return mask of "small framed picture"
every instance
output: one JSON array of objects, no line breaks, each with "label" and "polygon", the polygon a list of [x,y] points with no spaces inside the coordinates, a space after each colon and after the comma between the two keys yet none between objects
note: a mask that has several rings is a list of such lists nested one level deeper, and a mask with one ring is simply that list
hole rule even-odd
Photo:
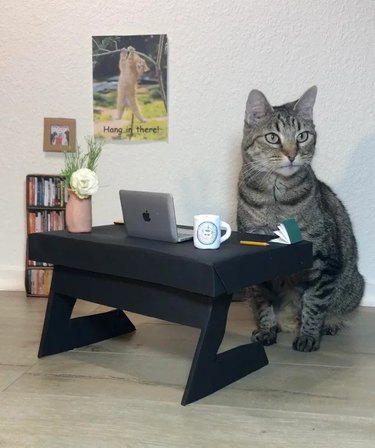
[{"label": "small framed picture", "polygon": [[76,119],[58,118],[44,118],[44,135],[43,150],[49,152],[72,152],[76,151]]}]

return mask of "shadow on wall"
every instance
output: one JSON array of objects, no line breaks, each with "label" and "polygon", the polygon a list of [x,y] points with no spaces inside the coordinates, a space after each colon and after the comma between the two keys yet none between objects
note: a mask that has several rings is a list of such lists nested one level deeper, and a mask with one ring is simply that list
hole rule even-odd
[{"label": "shadow on wall", "polygon": [[342,176],[335,189],[341,191],[340,196],[348,210],[352,220],[355,235],[358,243],[360,259],[360,270],[365,276],[367,281],[375,284],[375,239],[373,233],[373,223],[375,223],[375,202],[374,198],[375,184],[375,134],[370,134],[362,139],[352,152],[346,167],[345,175]]}]

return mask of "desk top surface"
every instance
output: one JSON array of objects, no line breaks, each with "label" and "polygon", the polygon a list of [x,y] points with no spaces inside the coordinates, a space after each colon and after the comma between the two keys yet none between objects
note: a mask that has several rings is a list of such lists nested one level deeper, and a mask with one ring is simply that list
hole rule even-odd
[{"label": "desk top surface", "polygon": [[29,234],[29,258],[38,261],[43,261],[62,266],[160,284],[214,297],[224,293],[230,294],[241,288],[277,277],[283,277],[310,268],[312,263],[312,243],[304,241],[291,245],[284,245],[275,243],[265,247],[246,246],[238,244],[241,239],[254,239],[265,242],[271,238],[263,235],[257,236],[236,232],[216,250],[200,250],[195,248],[192,241],[176,244],[138,238],[132,238],[127,236],[124,226],[119,225],[95,226],[89,234],[78,234],[58,231]]}]

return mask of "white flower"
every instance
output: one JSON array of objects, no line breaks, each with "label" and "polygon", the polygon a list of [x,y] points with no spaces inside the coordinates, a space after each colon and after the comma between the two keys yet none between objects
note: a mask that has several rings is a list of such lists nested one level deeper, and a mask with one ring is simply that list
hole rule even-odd
[{"label": "white flower", "polygon": [[70,183],[70,187],[75,194],[81,199],[87,198],[98,191],[99,185],[98,178],[95,172],[87,168],[81,168],[74,172],[71,176]]}]

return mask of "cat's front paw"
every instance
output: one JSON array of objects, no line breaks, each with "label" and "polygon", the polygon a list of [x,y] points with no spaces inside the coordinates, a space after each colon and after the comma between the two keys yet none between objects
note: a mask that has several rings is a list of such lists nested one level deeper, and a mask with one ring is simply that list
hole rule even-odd
[{"label": "cat's front paw", "polygon": [[297,351],[305,352],[309,352],[318,350],[320,345],[320,337],[318,336],[313,336],[304,334],[300,334],[302,335],[297,336],[294,341],[293,344],[293,349]]},{"label": "cat's front paw", "polygon": [[260,329],[254,330],[251,338],[252,342],[259,342],[266,346],[268,346],[276,343],[277,341],[277,331],[276,327],[268,330]]}]

